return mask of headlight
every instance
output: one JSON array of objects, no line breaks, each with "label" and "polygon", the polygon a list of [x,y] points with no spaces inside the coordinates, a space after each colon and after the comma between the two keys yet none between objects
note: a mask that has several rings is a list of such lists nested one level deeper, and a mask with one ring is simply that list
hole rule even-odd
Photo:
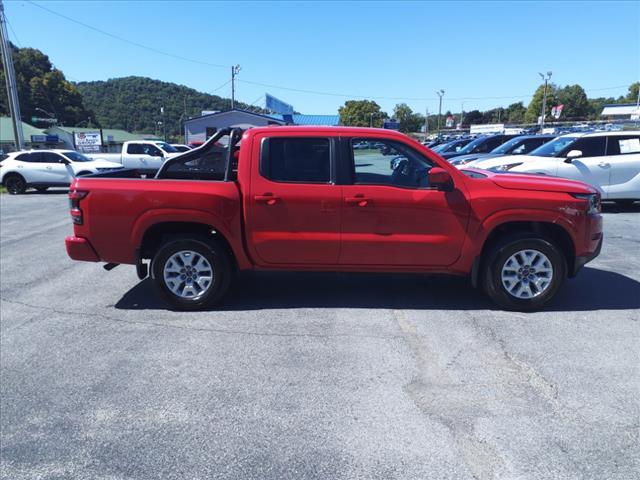
[{"label": "headlight", "polygon": [[586,213],[590,215],[592,214],[596,214],[601,212],[601,197],[599,193],[593,194],[571,194],[575,198],[584,200],[587,202],[587,206]]},{"label": "headlight", "polygon": [[510,170],[515,167],[519,166],[523,164],[523,162],[517,162],[519,163],[506,164],[495,167],[495,170],[498,171],[506,171]]}]

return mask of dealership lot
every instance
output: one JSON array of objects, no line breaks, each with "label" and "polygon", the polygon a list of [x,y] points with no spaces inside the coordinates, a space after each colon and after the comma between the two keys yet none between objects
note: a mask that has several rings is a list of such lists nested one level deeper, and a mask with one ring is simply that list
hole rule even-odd
[{"label": "dealership lot", "polygon": [[527,314],[498,311],[463,279],[407,275],[266,273],[244,275],[224,304],[216,311],[189,313],[169,312],[157,299],[149,281],[138,282],[134,269],[126,265],[106,273],[99,264],[72,262],[65,254],[63,239],[72,229],[64,190],[41,195],[1,196],[0,277],[1,285],[0,392],[2,477],[15,479],[56,478],[150,479],[155,478],[444,478],[629,479],[639,469],[640,369],[640,202],[631,208],[605,207],[605,244],[601,255],[566,285],[552,306],[542,312]]}]

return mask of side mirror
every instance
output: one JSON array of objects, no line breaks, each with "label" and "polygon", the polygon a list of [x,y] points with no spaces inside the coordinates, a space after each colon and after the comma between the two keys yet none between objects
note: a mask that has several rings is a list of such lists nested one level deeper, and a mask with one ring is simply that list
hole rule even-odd
[{"label": "side mirror", "polygon": [[581,150],[572,150],[570,151],[569,151],[566,158],[565,163],[571,163],[572,161],[573,160],[577,158],[582,157],[583,153]]},{"label": "side mirror", "polygon": [[454,185],[453,180],[449,172],[442,168],[438,167],[434,167],[429,170],[428,176],[429,186],[435,187],[439,190],[444,191],[448,191],[452,190]]}]

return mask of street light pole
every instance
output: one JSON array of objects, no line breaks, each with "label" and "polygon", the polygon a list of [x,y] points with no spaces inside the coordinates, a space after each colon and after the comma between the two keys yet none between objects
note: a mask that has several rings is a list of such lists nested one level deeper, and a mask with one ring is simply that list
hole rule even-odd
[{"label": "street light pole", "polygon": [[442,89],[438,91],[436,91],[436,93],[439,97],[439,107],[437,125],[437,134],[439,137],[440,133],[441,111],[442,105],[442,98],[444,95],[445,91]]},{"label": "street light pole", "polygon": [[543,132],[545,119],[546,115],[546,104],[547,88],[548,80],[551,78],[552,72],[548,71],[545,77],[544,73],[539,73],[540,77],[544,80],[544,86],[543,99],[541,115],[540,130],[541,134]]},{"label": "street light pole", "polygon": [[460,129],[464,128],[463,127],[464,109],[464,102],[462,102],[461,105],[460,122]]}]

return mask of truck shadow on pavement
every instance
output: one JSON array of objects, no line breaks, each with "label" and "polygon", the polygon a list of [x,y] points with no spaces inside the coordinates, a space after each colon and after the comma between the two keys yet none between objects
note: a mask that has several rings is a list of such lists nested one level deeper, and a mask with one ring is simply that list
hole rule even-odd
[{"label": "truck shadow on pavement", "polygon": [[[473,289],[467,279],[458,277],[410,274],[284,272],[248,272],[239,277],[223,302],[211,310],[228,311],[301,308],[356,308],[454,310],[499,309],[478,289]],[[543,310],[548,311],[582,311],[640,309],[640,283],[626,276],[612,272],[586,267],[573,279],[567,281],[552,304]],[[128,291],[114,306],[118,309],[133,310],[156,309],[168,309],[154,290],[151,280],[147,278]]]}]

